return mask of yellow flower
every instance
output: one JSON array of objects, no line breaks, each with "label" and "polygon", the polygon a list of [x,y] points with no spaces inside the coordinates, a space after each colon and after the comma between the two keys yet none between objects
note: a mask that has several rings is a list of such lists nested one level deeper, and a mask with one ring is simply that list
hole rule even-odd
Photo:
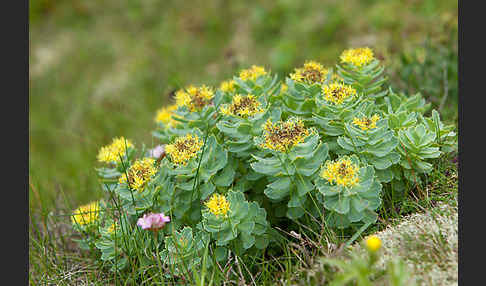
[{"label": "yellow flower", "polygon": [[99,218],[100,206],[98,201],[95,201],[88,204],[80,206],[75,210],[73,215],[71,216],[71,220],[73,224],[84,225],[88,225],[92,224],[98,220]]},{"label": "yellow flower", "polygon": [[180,237],[179,240],[179,245],[181,248],[185,248],[187,246],[188,242],[184,237]]},{"label": "yellow flower", "polygon": [[213,90],[211,88],[204,85],[200,87],[196,87],[191,85],[185,89],[178,90],[175,95],[176,103],[177,107],[181,107],[185,106],[191,111],[199,111],[205,106],[210,104],[214,94]]},{"label": "yellow flower", "polygon": [[229,80],[227,81],[223,81],[220,86],[220,90],[224,92],[233,92],[235,90],[235,86],[234,86],[236,82],[233,80]]},{"label": "yellow flower", "polygon": [[282,83],[280,93],[284,93],[288,90],[288,86],[284,83]]},{"label": "yellow flower", "polygon": [[177,105],[173,104],[175,105],[171,105],[164,107],[163,107],[158,110],[154,119],[156,123],[161,123],[168,127],[174,127],[177,123],[177,121],[173,119],[178,116],[174,115],[174,111],[177,109]]},{"label": "yellow flower", "polygon": [[133,165],[128,168],[127,172],[122,175],[119,179],[119,183],[127,183],[131,188],[139,191],[139,192],[143,191],[146,184],[157,171],[157,169],[154,165],[155,159],[147,157],[140,160],[135,161]]},{"label": "yellow flower", "polygon": [[191,158],[196,157],[197,153],[201,148],[203,146],[203,142],[199,138],[197,135],[188,134],[177,138],[174,143],[166,145],[165,148],[166,153],[170,156],[172,163],[186,165]]},{"label": "yellow flower", "polygon": [[309,129],[306,129],[303,123],[300,119],[295,118],[291,118],[284,122],[280,121],[274,124],[269,120],[263,125],[264,131],[264,142],[260,146],[263,148],[270,149],[282,152],[285,152],[291,148],[299,143],[303,142],[304,140],[310,133]]},{"label": "yellow flower", "polygon": [[358,173],[360,168],[355,164],[346,156],[345,156],[335,161],[326,161],[324,168],[320,175],[321,177],[325,179],[330,183],[335,183],[338,185],[346,187],[351,187],[355,185],[359,182]]},{"label": "yellow flower", "polygon": [[254,114],[260,113],[264,111],[261,107],[261,103],[256,99],[254,95],[242,96],[238,94],[233,97],[232,102],[229,106],[223,105],[220,109],[221,113],[228,115],[232,115],[247,118],[245,117],[256,115]]},{"label": "yellow flower", "polygon": [[209,201],[208,200],[205,204],[206,206],[210,212],[217,216],[222,215],[226,216],[230,209],[230,203],[229,203],[224,195],[217,194],[213,194]]},{"label": "yellow flower", "polygon": [[123,137],[118,137],[120,138],[114,138],[111,144],[103,147],[100,150],[97,157],[98,161],[103,162],[120,162],[120,157],[123,157],[126,153],[128,148],[134,147],[131,141],[127,140]]},{"label": "yellow flower", "polygon": [[115,233],[115,229],[117,233],[120,232],[120,228],[117,222],[114,222],[116,223],[112,223],[107,229],[107,232],[111,234]]},{"label": "yellow flower", "polygon": [[366,248],[371,252],[375,252],[381,248],[381,244],[382,244],[381,240],[378,236],[374,235],[372,235],[368,237],[365,242]]},{"label": "yellow flower", "polygon": [[259,66],[253,65],[251,68],[242,70],[240,71],[239,76],[242,80],[254,80],[258,78],[259,76],[266,75],[267,73],[264,68]]},{"label": "yellow flower", "polygon": [[356,94],[356,90],[350,86],[342,83],[331,83],[331,84],[323,86],[322,89],[324,93],[324,99],[328,101],[332,102],[335,104],[342,104],[346,98],[347,98]]},{"label": "yellow flower", "polygon": [[353,120],[353,124],[354,124],[359,127],[363,130],[367,130],[371,129],[376,128],[376,122],[381,118],[376,114],[369,118],[367,117],[359,118],[355,117]]},{"label": "yellow flower", "polygon": [[352,64],[357,67],[360,67],[369,64],[374,58],[373,52],[370,48],[366,47],[364,48],[348,49],[344,51],[343,52],[340,57],[341,61],[344,63],[348,63]]},{"label": "yellow flower", "polygon": [[188,106],[190,106],[191,102],[191,98],[189,94],[183,89],[179,89],[175,94],[176,105],[179,107]]},{"label": "yellow flower", "polygon": [[325,68],[319,63],[314,61],[309,61],[304,64],[303,68],[296,68],[294,73],[290,74],[290,78],[298,82],[305,83],[309,84],[320,83],[324,82],[326,78],[329,71]]}]

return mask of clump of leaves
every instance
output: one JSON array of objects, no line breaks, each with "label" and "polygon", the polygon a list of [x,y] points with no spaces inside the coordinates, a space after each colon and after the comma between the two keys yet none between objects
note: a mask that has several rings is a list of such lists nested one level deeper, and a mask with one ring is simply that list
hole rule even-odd
[{"label": "clump of leaves", "polygon": [[[221,268],[231,257],[244,258],[252,265],[266,251],[274,251],[282,240],[273,227],[292,229],[303,224],[312,226],[312,221],[318,221],[333,229],[349,230],[376,223],[383,195],[388,192],[402,192],[421,183],[434,168],[433,159],[458,148],[454,127],[444,125],[435,109],[427,116],[430,106],[418,93],[412,96],[396,93],[388,86],[383,67],[369,48],[346,50],[335,68],[325,68],[314,62],[303,67],[301,76],[288,76],[283,82],[262,67],[255,66],[243,71],[217,89],[191,86],[177,92],[176,106],[166,109],[164,117],[171,120],[160,120],[153,134],[163,147],[163,151],[141,150],[131,145],[97,171],[109,198],[101,206],[101,213],[94,227],[89,228],[89,242],[103,252],[101,259],[113,265],[113,270],[122,270],[128,266],[146,274],[147,269],[166,269],[165,274],[169,279],[187,279],[191,273]],[[160,229],[142,230],[135,223],[144,214],[162,212],[171,217],[168,225]],[[319,80],[301,79],[318,68]],[[133,167],[141,161],[153,164],[152,168]],[[118,232],[109,232],[113,223],[120,226]]]}]

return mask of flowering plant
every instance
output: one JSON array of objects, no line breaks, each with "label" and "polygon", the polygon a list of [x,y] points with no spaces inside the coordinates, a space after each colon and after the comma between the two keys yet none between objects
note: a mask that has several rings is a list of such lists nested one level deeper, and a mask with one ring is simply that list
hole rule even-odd
[{"label": "flowering plant", "polygon": [[[368,48],[345,50],[335,68],[324,68],[319,62],[309,61],[281,81],[263,67],[253,66],[221,84],[217,89],[207,86],[190,86],[176,91],[176,104],[160,109],[155,118],[157,129],[152,133],[160,145],[151,150],[138,150],[132,142],[121,137],[101,149],[97,159],[106,165],[97,170],[108,199],[100,207],[103,215],[82,217],[83,221],[73,222],[80,231],[87,231],[87,224],[98,223],[86,233],[102,253],[101,259],[112,263],[114,269],[123,269],[129,262],[141,266],[166,264],[170,266],[174,275],[199,270],[202,255],[209,252],[214,259],[203,263],[207,267],[214,267],[217,263],[227,261],[231,255],[238,257],[256,254],[279,243],[279,236],[274,227],[308,222],[309,218],[318,219],[331,229],[376,223],[384,192],[403,192],[406,188],[420,183],[423,175],[431,171],[434,158],[455,149],[457,143],[453,127],[444,125],[434,109],[429,117],[424,114],[431,108],[419,94],[408,96],[396,93],[385,86],[384,68]],[[144,249],[143,254],[133,254],[140,248]]]}]

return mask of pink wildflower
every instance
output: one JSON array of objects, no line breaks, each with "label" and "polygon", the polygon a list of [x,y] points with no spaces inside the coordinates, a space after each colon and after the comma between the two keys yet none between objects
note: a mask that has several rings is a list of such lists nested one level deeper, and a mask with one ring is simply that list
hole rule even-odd
[{"label": "pink wildflower", "polygon": [[150,157],[159,158],[165,151],[164,145],[159,145],[154,148],[149,150],[149,155]]},{"label": "pink wildflower", "polygon": [[170,217],[166,216],[162,213],[150,213],[148,214],[144,214],[143,217],[139,218],[137,222],[137,225],[141,227],[145,230],[150,230],[157,231],[162,228],[164,227],[165,223],[170,222]]}]

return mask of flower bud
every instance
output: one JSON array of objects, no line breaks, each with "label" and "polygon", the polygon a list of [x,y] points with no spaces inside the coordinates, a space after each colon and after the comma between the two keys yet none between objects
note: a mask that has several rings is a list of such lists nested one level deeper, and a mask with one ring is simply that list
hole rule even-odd
[{"label": "flower bud", "polygon": [[147,230],[151,230],[156,231],[162,228],[168,222],[170,222],[170,218],[162,213],[151,213],[147,214],[144,214],[143,217],[138,219],[137,224],[139,226],[143,228],[141,229]]},{"label": "flower bud", "polygon": [[381,239],[378,236],[374,235],[372,235],[368,237],[365,242],[366,247],[370,252],[374,252],[378,251],[381,247],[382,241],[381,243]]}]

